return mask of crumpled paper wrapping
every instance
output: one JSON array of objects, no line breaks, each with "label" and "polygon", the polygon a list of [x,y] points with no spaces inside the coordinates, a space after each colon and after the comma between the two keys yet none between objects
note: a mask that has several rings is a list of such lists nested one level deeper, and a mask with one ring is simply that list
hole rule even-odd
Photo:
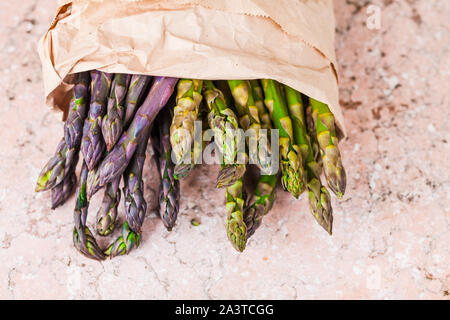
[{"label": "crumpled paper wrapping", "polygon": [[345,134],[343,114],[339,105],[337,67],[334,46],[335,23],[332,0],[75,0],[61,2],[55,18],[46,34],[41,39],[38,49],[42,63],[44,84],[47,104],[67,113],[71,78],[69,74],[94,69],[110,72],[218,80],[223,79],[250,79],[271,78],[293,87],[307,95],[328,104],[335,115],[339,129]]}]

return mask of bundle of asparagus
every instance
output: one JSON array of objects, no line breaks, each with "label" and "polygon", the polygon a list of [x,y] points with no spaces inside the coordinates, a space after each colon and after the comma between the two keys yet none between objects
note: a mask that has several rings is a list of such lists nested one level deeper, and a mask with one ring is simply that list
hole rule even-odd
[{"label": "bundle of asparagus", "polygon": [[[220,81],[151,77],[140,75],[110,74],[95,70],[76,74],[68,117],[64,127],[64,136],[59,143],[55,154],[44,167],[38,179],[36,191],[52,190],[51,209],[64,204],[77,188],[74,215],[73,245],[87,257],[98,260],[127,254],[139,245],[148,201],[159,202],[161,220],[169,232],[175,227],[180,207],[180,180],[187,176],[202,155],[202,141],[194,143],[196,121],[202,121],[202,104],[207,110],[207,128],[200,123],[199,128],[212,130],[215,149],[223,165],[216,182],[216,188],[225,188],[226,213],[226,233],[233,247],[240,252],[244,251],[249,239],[261,225],[263,217],[270,212],[276,199],[278,182],[297,199],[306,190],[312,215],[323,228],[331,234],[333,220],[330,194],[321,181],[322,170],[329,188],[340,199],[345,194],[346,177],[338,147],[334,116],[327,105],[303,95],[294,89],[269,79]],[[119,236],[106,248],[102,249],[86,223],[90,199],[103,187],[104,198],[97,214],[96,232],[101,236],[108,236],[114,231],[120,211],[120,199],[124,202],[124,219]],[[148,146],[153,147],[162,185],[158,199],[147,199],[144,193],[144,163]],[[255,163],[261,174],[252,195],[247,197],[244,180],[248,166]],[[262,160],[261,151],[279,155],[279,173],[268,170],[273,164]],[[76,166],[81,155],[82,165],[78,180]],[[120,187],[122,179],[124,185],[122,198]]]}]

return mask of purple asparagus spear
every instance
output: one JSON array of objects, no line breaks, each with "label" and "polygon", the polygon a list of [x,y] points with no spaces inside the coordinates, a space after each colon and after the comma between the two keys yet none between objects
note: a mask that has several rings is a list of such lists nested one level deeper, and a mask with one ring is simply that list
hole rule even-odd
[{"label": "purple asparagus spear", "polygon": [[101,122],[107,107],[107,101],[110,91],[111,85],[114,75],[95,70],[91,72],[91,99],[88,117],[85,122],[83,130],[83,136],[81,148],[84,158],[89,170],[93,170],[101,159],[105,148],[105,144],[101,130]]},{"label": "purple asparagus spear", "polygon": [[74,193],[77,181],[76,173],[73,171],[64,178],[63,182],[56,186],[51,190],[51,201],[52,205],[51,207],[53,210],[62,205],[67,201],[70,196]]},{"label": "purple asparagus spear", "polygon": [[75,148],[68,148],[64,138],[62,138],[58,146],[54,156],[49,160],[41,172],[39,177],[35,191],[37,192],[49,190],[62,183],[64,179],[70,172],[78,158],[79,149]]},{"label": "purple asparagus spear", "polygon": [[154,81],[151,89],[142,105],[138,110],[131,124],[127,131],[123,133],[119,141],[113,149],[100,164],[96,171],[90,173],[88,179],[88,197],[94,195],[100,188],[113,181],[123,174],[129,163],[138,145],[145,137],[145,131],[150,127],[158,113],[166,104],[173,92],[178,79],[166,77],[157,77]]},{"label": "purple asparagus spear", "polygon": [[124,182],[125,186],[123,190],[125,199],[125,203],[126,219],[123,224],[121,233],[117,239],[106,249],[104,253],[111,258],[122,255],[129,254],[132,249],[139,246],[141,238],[141,228],[146,214],[147,204],[143,196],[144,185],[142,179],[142,172],[145,159],[145,154],[148,142],[149,130],[148,128],[145,133],[145,138],[140,142],[132,159],[124,174]]},{"label": "purple asparagus spear", "polygon": [[148,128],[144,138],[144,139],[140,142],[132,159],[123,176],[124,178],[124,187],[123,191],[124,195],[125,210],[126,216],[130,229],[139,234],[146,214],[147,204],[143,196],[144,188],[143,179],[142,181],[143,168],[146,156],[146,152],[150,130]]},{"label": "purple asparagus spear", "polygon": [[41,172],[37,182],[36,191],[42,191],[49,190],[61,184],[66,177],[76,165],[80,148],[81,139],[83,134],[82,125],[86,117],[87,109],[87,102],[89,99],[89,85],[90,77],[88,72],[85,72],[76,74],[75,81],[75,85],[73,91],[73,96],[70,104],[68,118],[64,125],[64,133],[65,137],[61,140],[53,157],[50,159]]},{"label": "purple asparagus spear", "polygon": [[131,75],[125,74],[115,74],[111,89],[110,96],[108,99],[107,111],[102,120],[102,133],[108,152],[112,149],[120,137],[123,131],[124,106],[123,105],[127,93],[128,87],[131,77]]},{"label": "purple asparagus spear", "polygon": [[137,109],[150,82],[151,78],[150,76],[140,75],[133,75],[131,79],[127,95],[124,103],[125,109],[125,114],[123,124],[124,131],[129,126],[135,115]]},{"label": "purple asparagus spear", "polygon": [[89,107],[89,87],[91,79],[89,72],[77,73],[73,91],[74,93],[69,106],[69,113],[64,128],[64,135],[66,143],[70,149],[71,148],[75,147],[79,148],[83,134],[83,128],[85,119],[86,119]]},{"label": "purple asparagus spear", "polygon": [[174,177],[175,166],[171,160],[172,148],[170,141],[170,127],[173,115],[170,109],[168,108],[162,110],[158,118],[158,126],[154,128],[152,136],[152,143],[153,143],[161,180],[161,187],[159,196],[160,212],[160,216],[164,224],[168,231],[171,231],[175,224],[178,215],[180,198],[180,181]]},{"label": "purple asparagus spear", "polygon": [[119,187],[121,178],[119,178],[110,183],[106,185],[104,197],[100,208],[97,214],[97,224],[96,229],[98,234],[102,236],[106,236],[112,233],[114,229],[118,212],[118,206],[120,201],[121,193]]}]

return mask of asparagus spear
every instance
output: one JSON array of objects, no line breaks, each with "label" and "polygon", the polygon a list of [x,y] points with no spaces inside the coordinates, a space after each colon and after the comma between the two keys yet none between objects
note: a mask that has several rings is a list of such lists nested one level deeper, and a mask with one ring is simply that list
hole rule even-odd
[{"label": "asparagus spear", "polygon": [[104,254],[111,258],[127,254],[134,248],[138,247],[140,243],[141,235],[131,230],[129,226],[127,221],[124,221],[122,228],[122,234],[105,250]]},{"label": "asparagus spear", "polygon": [[64,204],[70,196],[74,193],[76,184],[77,184],[77,179],[76,175],[74,171],[73,171],[64,178],[63,182],[56,186],[51,190],[51,201],[52,205],[51,208],[54,209]]},{"label": "asparagus spear", "polygon": [[89,170],[93,170],[101,159],[105,148],[105,143],[102,136],[101,127],[101,122],[106,110],[107,99],[110,92],[111,85],[114,75],[95,70],[91,72],[92,83],[91,81],[91,99],[88,117],[85,122],[83,130],[83,137],[81,145],[81,150]]},{"label": "asparagus spear", "polygon": [[73,232],[73,238],[74,246],[84,255],[89,258],[97,260],[103,260],[105,256],[99,247],[93,235],[90,230],[86,225],[89,202],[86,195],[86,187],[88,172],[88,168],[85,162],[83,163],[80,175],[79,184],[77,189],[76,202],[74,213],[74,220],[75,226]]},{"label": "asparagus spear", "polygon": [[131,79],[126,98],[124,103],[125,109],[125,114],[123,124],[123,129],[127,129],[133,119],[139,104],[150,82],[151,78],[150,76],[140,75],[133,75]]},{"label": "asparagus spear", "polygon": [[225,101],[225,105],[232,109],[234,108],[234,99],[231,92],[229,85],[227,80],[216,80],[218,81],[213,81],[213,83],[217,88],[220,92],[221,91],[224,97]]},{"label": "asparagus spear", "polygon": [[[89,97],[89,74],[86,72],[76,74],[75,81],[75,85],[73,91],[73,96],[70,103],[68,117],[64,127],[64,137],[60,142],[54,155],[44,167],[39,176],[36,188],[36,192],[48,190],[62,183],[66,176],[70,174],[71,170],[75,167],[78,160],[78,156],[82,135],[82,123],[86,117],[87,109],[87,101]],[[57,192],[54,193],[56,198]]]},{"label": "asparagus spear", "polygon": [[132,249],[139,246],[141,235],[141,228],[144,221],[147,205],[143,195],[144,188],[142,178],[142,174],[149,134],[149,129],[147,129],[144,138],[139,144],[133,157],[130,164],[124,174],[124,187],[123,191],[124,195],[126,219],[123,224],[121,234],[105,251],[105,255],[112,257],[128,254]]},{"label": "asparagus spear", "polygon": [[73,91],[73,95],[69,107],[69,114],[64,126],[64,134],[66,143],[69,148],[79,148],[80,146],[83,133],[83,127],[85,119],[86,119],[88,110],[90,77],[89,72],[76,73],[75,84]]},{"label": "asparagus spear", "polygon": [[107,111],[102,120],[101,124],[103,137],[108,151],[110,151],[116,143],[123,131],[123,122],[125,110],[123,103],[126,97],[127,91],[131,76],[128,74],[115,74],[114,79],[112,83],[111,90],[107,105]]},{"label": "asparagus spear", "polygon": [[69,174],[75,163],[78,158],[78,154],[79,150],[76,148],[68,148],[65,139],[63,137],[58,145],[55,155],[47,162],[40,174],[35,191],[37,192],[49,190],[53,188],[63,182],[64,178]]},{"label": "asparagus spear", "polygon": [[[258,80],[251,80],[250,85],[253,95],[255,103],[257,109],[258,119],[260,119],[260,126],[257,130],[258,145],[259,149],[253,151],[255,156],[258,161],[259,166],[263,173],[264,174],[271,174],[272,172],[271,163],[267,160],[270,158],[271,148],[270,142],[266,139],[270,136],[270,131],[273,127],[270,115],[264,104],[264,95],[263,90]],[[267,135],[262,136],[258,130],[263,129],[267,130]],[[262,153],[263,149],[266,152]]]},{"label": "asparagus spear", "polygon": [[280,139],[280,163],[282,174],[282,185],[287,190],[296,198],[298,198],[305,188],[306,175],[302,165],[302,157],[300,147],[296,145],[293,136],[292,120],[289,116],[285,100],[279,83],[273,80],[267,80],[262,80],[263,88],[265,96],[265,104],[271,115],[274,127],[274,128],[279,130]]},{"label": "asparagus spear", "polygon": [[134,156],[130,164],[123,175],[124,179],[124,190],[123,188],[125,207],[126,219],[130,227],[135,233],[140,234],[142,225],[145,217],[147,206],[143,193],[144,192],[143,175],[143,168],[145,160],[149,134],[149,130],[148,128],[144,138],[139,145]]},{"label": "asparagus spear", "polygon": [[[198,117],[200,104],[202,100],[201,89],[202,91],[203,80],[183,79],[178,82],[177,90],[176,105],[174,109],[174,115],[170,129],[170,141],[172,145],[176,159],[175,173],[178,178],[186,177],[195,164],[196,158],[198,155],[198,150],[192,149],[191,145],[194,139],[194,124]],[[186,159],[190,155],[190,163],[185,163]]]},{"label": "asparagus spear", "polygon": [[244,207],[246,196],[243,187],[243,180],[241,177],[235,184],[231,186],[226,189],[226,201],[227,219],[226,228],[228,237],[233,246],[237,251],[242,252],[245,250],[246,243],[247,239],[247,229],[246,225],[244,221]]},{"label": "asparagus spear", "polygon": [[156,154],[158,166],[160,172],[161,184],[161,188],[159,196],[160,212],[160,216],[164,224],[168,231],[171,231],[175,224],[179,212],[180,190],[180,181],[174,177],[174,166],[171,160],[171,156],[172,150],[170,142],[170,125],[172,118],[171,109],[167,108],[163,110],[158,118],[158,127],[156,127],[153,133],[153,137],[154,149]]},{"label": "asparagus spear", "polygon": [[249,152],[251,163],[256,163],[260,169],[266,171],[271,169],[266,167],[268,163],[262,159],[259,159],[259,155],[258,146],[261,146],[267,143],[267,140],[260,134],[261,124],[258,107],[254,98],[253,91],[250,81],[246,80],[230,80],[228,82],[234,99],[237,112],[240,119],[240,125],[246,131],[250,129],[253,130],[255,141],[248,144],[249,146]]},{"label": "asparagus spear", "polygon": [[250,84],[251,86],[254,99],[258,112],[258,116],[261,122],[261,128],[266,129],[272,129],[272,122],[270,118],[270,115],[264,104],[264,95],[263,90],[258,80],[250,80]]},{"label": "asparagus spear", "polygon": [[260,121],[258,115],[258,110],[255,104],[255,102],[249,80],[229,80],[228,82],[234,99],[235,105],[239,119],[241,127],[247,130],[251,128],[256,130],[260,128]]},{"label": "asparagus spear", "polygon": [[[319,147],[317,139],[315,122],[317,118],[317,114],[313,112],[312,107],[311,105],[308,97],[305,98],[307,99],[302,99],[303,102],[307,104],[305,115],[306,113],[306,121],[307,131],[311,141],[311,145],[314,157],[314,158],[320,166],[320,167],[322,171],[322,159],[320,153],[320,147]],[[302,98],[304,97],[302,94]]]},{"label": "asparagus spear", "polygon": [[221,171],[215,185],[220,188],[232,185],[245,174],[245,164],[237,164],[239,137],[238,132],[239,126],[237,117],[232,109],[228,105],[222,91],[215,87],[213,81],[205,81],[204,89],[203,93],[209,110],[208,119],[209,126],[215,133],[215,142],[219,150],[223,155],[225,165]]},{"label": "asparagus spear", "polygon": [[305,122],[304,109],[300,93],[294,89],[287,86],[285,86],[285,91],[287,99],[290,115],[293,120],[295,141],[300,147],[304,159],[303,164],[307,173],[307,181],[308,196],[311,212],[317,221],[328,233],[332,234],[332,223],[333,219],[330,195],[326,188],[321,183],[320,179],[321,169],[319,165],[315,160],[311,144],[311,140],[307,133]]},{"label": "asparagus spear", "polygon": [[145,100],[137,112],[127,131],[123,133],[119,141],[113,149],[100,164],[96,171],[91,174],[88,179],[88,198],[93,195],[103,186],[121,176],[127,167],[138,145],[145,137],[145,132],[152,124],[156,116],[159,112],[166,104],[172,94],[178,79],[174,78],[156,77],[151,89]]},{"label": "asparagus spear", "polygon": [[97,222],[96,229],[98,234],[102,236],[106,236],[112,233],[114,229],[118,213],[118,207],[120,200],[121,195],[119,187],[120,183],[120,176],[119,178],[110,183],[106,185],[105,191],[102,203],[97,213]]},{"label": "asparagus spear", "polygon": [[[242,164],[234,164],[230,165],[228,164],[224,164],[221,169],[216,180],[216,188],[220,189],[222,188],[229,187],[236,183],[241,177],[243,177],[246,171],[246,165]],[[246,154],[244,162],[245,164],[248,160]]]},{"label": "asparagus spear", "polygon": [[247,238],[250,238],[260,226],[263,218],[272,209],[274,202],[276,198],[276,187],[278,180],[278,175],[261,175],[260,177],[252,199],[250,204],[245,210],[244,219],[247,229]]},{"label": "asparagus spear", "polygon": [[324,172],[329,188],[336,194],[338,198],[342,198],[345,192],[346,184],[346,175],[345,170],[342,164],[341,156],[338,147],[338,139],[336,134],[334,117],[327,105],[314,99],[310,98],[310,102],[312,107],[313,113],[317,113],[316,128],[316,134],[322,157]]}]

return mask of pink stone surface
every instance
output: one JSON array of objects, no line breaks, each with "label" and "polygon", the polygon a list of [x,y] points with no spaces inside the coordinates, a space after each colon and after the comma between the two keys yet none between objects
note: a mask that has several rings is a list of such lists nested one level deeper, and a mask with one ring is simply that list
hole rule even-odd
[{"label": "pink stone surface", "polygon": [[[226,239],[223,191],[213,189],[217,167],[200,167],[182,186],[183,191],[180,218],[172,233],[167,232],[154,212],[150,211],[144,225],[143,245],[128,256],[99,263],[85,258],[76,252],[72,244],[74,198],[57,211],[50,210],[50,193],[34,193],[35,182],[41,168],[53,153],[62,131],[61,115],[53,112],[44,106],[43,86],[36,44],[50,22],[56,8],[56,0],[0,1],[0,201],[0,299],[68,299],[157,298],[222,299],[449,299],[450,283],[449,231],[450,209],[450,143],[449,130],[450,108],[450,28],[449,24],[450,4],[449,0],[383,1],[336,1],[337,34],[336,43],[340,74],[341,102],[345,113],[348,137],[341,145],[348,176],[348,191],[343,201],[334,200],[334,236],[328,236],[311,217],[306,199],[296,200],[280,191],[275,207],[248,245],[244,254],[237,254]],[[372,3],[381,7],[381,30],[371,30],[366,26],[367,10]],[[194,228],[190,223],[192,218],[200,219],[201,225]],[[146,198],[151,201],[154,191],[148,189]],[[154,180],[149,170],[145,181]],[[91,207],[96,208],[100,199],[96,199]],[[96,216],[93,208],[90,221]]]}]

